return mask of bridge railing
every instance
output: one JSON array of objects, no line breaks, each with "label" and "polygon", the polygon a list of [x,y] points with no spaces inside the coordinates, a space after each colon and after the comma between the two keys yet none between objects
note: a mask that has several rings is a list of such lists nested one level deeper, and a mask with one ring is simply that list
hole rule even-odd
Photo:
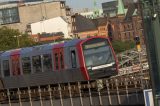
[{"label": "bridge railing", "polygon": [[143,93],[143,89],[149,89],[150,87],[150,80],[145,78],[145,74],[147,77],[147,71],[143,71],[145,72],[142,74],[138,72],[136,73],[131,73],[126,75],[116,76],[109,78],[100,79],[92,81],[75,82],[58,84],[50,85],[38,86],[23,88],[9,89],[5,89],[0,91],[0,100],[1,106],[7,106],[5,105],[14,106],[18,106],[16,105],[23,106],[93,106],[98,105],[96,106],[109,105],[144,105]]}]

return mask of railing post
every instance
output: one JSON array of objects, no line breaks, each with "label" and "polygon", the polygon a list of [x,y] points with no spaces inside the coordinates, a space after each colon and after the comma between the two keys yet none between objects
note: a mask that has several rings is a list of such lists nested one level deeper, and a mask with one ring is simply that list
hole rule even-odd
[{"label": "railing post", "polygon": [[127,101],[129,104],[129,100],[128,89],[128,80],[129,79],[125,78],[125,83],[124,81],[126,92],[127,97]]},{"label": "railing post", "polygon": [[107,79],[106,81],[107,91],[108,95],[109,105],[113,105],[112,104],[110,93],[109,83]]},{"label": "railing post", "polygon": [[136,97],[137,102],[138,104],[139,100],[137,92],[137,80],[138,79],[134,78],[134,83],[136,91]]},{"label": "railing post", "polygon": [[63,106],[63,102],[62,97],[61,87],[59,83],[58,85],[58,89],[60,97],[60,100],[61,106]]},{"label": "railing post", "polygon": [[83,103],[81,90],[81,85],[79,81],[78,83],[78,87],[80,99],[81,106],[83,106]]},{"label": "railing post", "polygon": [[30,106],[33,106],[32,102],[31,91],[29,86],[28,88],[29,99],[30,101]]},{"label": "railing post", "polygon": [[19,99],[19,106],[22,106],[21,97],[21,92],[19,88],[18,87],[18,92],[17,92]]},{"label": "railing post", "polygon": [[7,94],[8,98],[9,106],[11,106],[10,93],[9,89],[7,89]]},{"label": "railing post", "polygon": [[115,79],[116,91],[117,91],[118,103],[121,104],[121,102],[119,92],[119,87],[118,89],[119,83],[117,79]]},{"label": "railing post", "polygon": [[101,80],[96,80],[97,86],[99,88],[97,88],[99,100],[100,106],[103,105],[102,102],[101,94],[100,91],[103,87],[103,81]]},{"label": "railing post", "polygon": [[41,91],[42,93],[40,86],[38,86],[38,90],[40,99],[40,106],[43,106],[42,97]]},{"label": "railing post", "polygon": [[92,106],[93,104],[92,96],[91,91],[91,86],[89,80],[88,82],[88,86],[89,92],[90,104]]},{"label": "railing post", "polygon": [[73,106],[73,102],[72,98],[71,87],[69,82],[68,85],[68,89],[70,98],[71,106]]},{"label": "railing post", "polygon": [[48,86],[48,90],[50,98],[50,106],[53,106],[52,94],[52,90],[49,84]]}]

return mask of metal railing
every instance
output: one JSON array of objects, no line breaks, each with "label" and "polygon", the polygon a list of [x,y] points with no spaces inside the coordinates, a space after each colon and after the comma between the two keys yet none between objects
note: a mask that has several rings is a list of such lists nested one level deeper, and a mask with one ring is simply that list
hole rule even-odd
[{"label": "metal railing", "polygon": [[[126,75],[118,76],[91,81],[76,82],[66,83],[60,84],[48,85],[33,87],[23,88],[9,89],[5,89],[0,91],[0,102],[2,106],[6,106],[6,104],[10,106],[41,106],[92,106],[113,105],[142,105],[144,104],[143,93],[143,89],[149,89],[150,87],[150,81],[149,79],[145,79],[145,76],[148,76],[148,71],[144,71],[143,75],[140,72],[132,73]],[[143,83],[143,88],[142,86]]]}]

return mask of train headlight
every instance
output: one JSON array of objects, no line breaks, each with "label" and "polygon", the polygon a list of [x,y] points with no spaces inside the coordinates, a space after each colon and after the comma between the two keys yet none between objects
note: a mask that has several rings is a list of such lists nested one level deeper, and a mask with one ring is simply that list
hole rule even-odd
[{"label": "train headlight", "polygon": [[116,68],[111,68],[112,71],[116,70]]},{"label": "train headlight", "polygon": [[92,67],[90,66],[86,68],[90,71],[92,71]]}]

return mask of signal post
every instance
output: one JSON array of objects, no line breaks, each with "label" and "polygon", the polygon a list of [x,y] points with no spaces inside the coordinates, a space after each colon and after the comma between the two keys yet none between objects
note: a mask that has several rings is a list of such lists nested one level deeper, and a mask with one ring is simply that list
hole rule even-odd
[{"label": "signal post", "polygon": [[148,57],[150,69],[150,75],[152,84],[152,88],[153,92],[154,102],[155,106],[160,106],[160,13],[160,0],[140,0],[141,5],[142,9],[143,20],[144,24],[144,32],[145,38]]}]

